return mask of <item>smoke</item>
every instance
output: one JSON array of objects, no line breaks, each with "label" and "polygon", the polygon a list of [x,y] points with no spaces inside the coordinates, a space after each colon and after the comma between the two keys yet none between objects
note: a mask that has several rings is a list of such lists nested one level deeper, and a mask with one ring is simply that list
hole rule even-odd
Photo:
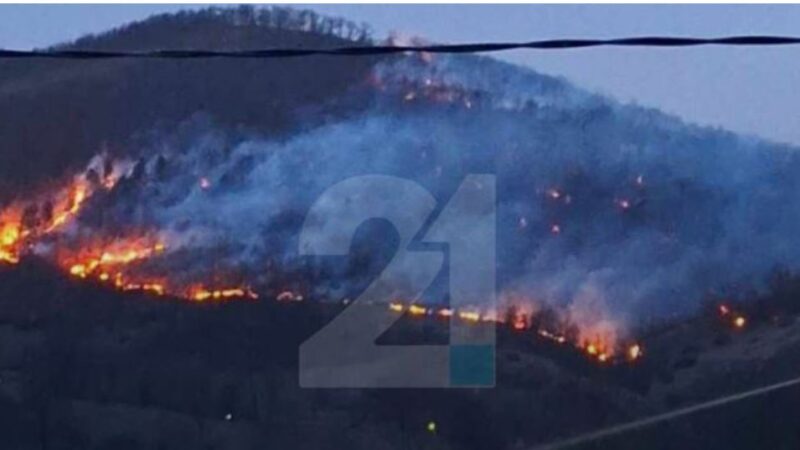
[{"label": "smoke", "polygon": [[[325,263],[297,255],[298,235],[308,208],[331,185],[357,175],[382,174],[412,179],[426,188],[443,206],[468,173],[494,173],[498,184],[498,288],[518,300],[557,307],[573,320],[606,330],[647,319],[691,312],[708,296],[745,296],[767,289],[771,274],[800,268],[800,201],[796,174],[800,168],[796,149],[736,135],[725,131],[689,125],[657,111],[625,105],[581,91],[565,82],[484,58],[438,56],[431,61],[407,57],[375,67],[369,88],[355,88],[347,95],[360,96],[365,108],[283,138],[236,136],[201,120],[160,139],[128,177],[83,215],[81,226],[101,231],[124,228],[155,230],[169,245],[165,256],[147,263],[141,270],[177,272],[188,280],[205,273],[231,273],[260,285],[285,284],[288,276],[309,291],[331,296],[352,295],[380,270],[397,245],[397,238],[386,226],[367,227],[346,263]],[[445,301],[445,294],[434,286],[432,301]],[[393,202],[393,196],[387,195],[372,201]]]}]

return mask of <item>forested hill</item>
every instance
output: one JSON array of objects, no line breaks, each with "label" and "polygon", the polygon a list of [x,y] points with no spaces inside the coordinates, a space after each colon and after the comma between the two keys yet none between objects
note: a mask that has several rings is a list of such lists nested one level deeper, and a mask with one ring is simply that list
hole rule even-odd
[{"label": "forested hill", "polygon": [[[224,127],[258,130],[268,134],[286,129],[293,120],[292,112],[309,105],[322,104],[364,77],[376,58],[365,57],[351,58],[308,57],[274,60],[97,60],[0,60],[0,191],[7,195],[23,186],[58,176],[104,148],[112,152],[126,152],[125,143],[131,136],[158,128],[170,127],[195,114],[207,114]],[[322,17],[311,11],[279,7],[265,8],[241,7],[233,9],[210,8],[198,11],[155,16],[99,35],[88,36],[53,48],[105,50],[198,49],[233,50],[279,47],[287,48],[324,47],[371,43],[369,28],[342,19]]]}]

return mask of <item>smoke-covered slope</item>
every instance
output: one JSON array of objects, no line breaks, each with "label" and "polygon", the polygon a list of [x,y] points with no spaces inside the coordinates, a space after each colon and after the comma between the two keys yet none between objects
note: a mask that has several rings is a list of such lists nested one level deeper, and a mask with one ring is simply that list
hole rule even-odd
[{"label": "smoke-covered slope", "polygon": [[[321,299],[354,296],[380,269],[397,244],[383,232],[367,233],[358,243],[349,263],[318,267],[297,255],[297,235],[311,202],[335,182],[361,174],[391,174],[419,181],[444,203],[468,173],[496,173],[498,186],[498,278],[503,302],[518,304],[557,306],[567,322],[578,324],[585,338],[613,341],[619,331],[644,320],[691,312],[707,297],[756,295],[779,272],[793,273],[800,264],[800,240],[794,232],[799,210],[795,172],[800,164],[795,149],[688,124],[653,110],[628,106],[582,91],[566,82],[486,58],[421,54],[377,62],[355,58],[325,61],[337,71],[310,67],[305,59],[245,63],[265,65],[233,94],[204,91],[220,84],[205,75],[194,77],[190,67],[149,62],[149,74],[169,73],[174,83],[197,83],[197,89],[180,94],[197,100],[176,110],[150,103],[163,100],[155,90],[110,89],[124,99],[147,98],[142,114],[126,103],[114,116],[92,119],[82,115],[73,128],[114,144],[130,127],[108,134],[85,131],[112,122],[136,121],[135,129],[204,112],[203,118],[188,119],[179,126],[151,127],[135,151],[145,157],[112,191],[92,199],[76,224],[64,229],[62,243],[145,232],[154,234],[167,243],[168,251],[139,265],[133,272],[143,277],[166,273],[179,285],[222,273],[266,289],[292,281],[294,288]],[[257,111],[263,106],[295,121],[276,135],[274,120],[245,121],[249,104]],[[276,86],[270,68],[293,76]],[[238,72],[226,63],[216,67],[221,78]],[[435,288],[426,299],[435,304],[447,299]],[[119,67],[120,72],[141,80],[136,68]],[[315,33],[291,32],[300,39],[322,39]],[[11,148],[22,148],[13,139],[30,139],[30,133],[14,134]],[[31,112],[21,115],[34,124],[37,116]],[[270,109],[283,94],[292,98]],[[41,254],[48,255],[51,247],[39,246]],[[464,223],[463,236],[469,236],[469,223]]]},{"label": "smoke-covered slope", "polygon": [[[131,212],[113,225],[136,223],[168,233],[168,240],[215,246],[224,243],[226,262],[241,268],[261,267],[261,260],[286,270],[297,264],[296,237],[308,207],[325,189],[350,176],[378,173],[407,177],[422,183],[444,202],[468,173],[498,174],[499,236],[499,281],[504,295],[529,302],[564,306],[573,321],[609,328],[630,320],[690,312],[707,296],[748,296],[765,287],[776,270],[795,270],[799,262],[794,227],[798,221],[793,174],[799,162],[793,150],[720,131],[692,126],[650,110],[620,105],[524,70],[485,59],[440,57],[428,62],[414,57],[377,67],[371,77],[372,86],[347,95],[371,99],[360,112],[276,141],[268,137],[241,139],[214,125],[194,124],[178,138],[155,139],[163,147],[143,171],[142,189],[115,206]],[[393,245],[381,234],[363,246],[369,251]],[[350,267],[341,277],[351,282],[358,271]],[[209,179],[210,187],[201,187],[198,178]],[[157,181],[159,171],[175,174]],[[325,282],[305,289],[325,287]]]}]

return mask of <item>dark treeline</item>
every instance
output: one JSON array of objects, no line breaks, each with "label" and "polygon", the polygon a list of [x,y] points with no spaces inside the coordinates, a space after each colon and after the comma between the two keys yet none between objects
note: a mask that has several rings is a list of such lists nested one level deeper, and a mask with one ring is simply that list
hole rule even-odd
[{"label": "dark treeline", "polygon": [[[273,30],[302,32],[364,44],[372,43],[372,32],[368,24],[359,24],[342,18],[322,16],[310,10],[303,10],[284,7],[269,7],[261,8],[248,5],[243,5],[236,8],[225,8],[213,7],[197,11],[183,11],[173,14],[164,14],[151,17],[145,21],[133,22],[98,36],[85,36],[70,44],[59,45],[55,48],[105,49],[116,38],[124,39],[133,32],[136,41],[131,43],[137,48],[164,49],[166,42],[180,49],[218,47],[226,42],[230,28],[264,28]],[[171,41],[173,27],[192,27],[203,39],[196,38],[191,41]],[[299,44],[291,39],[277,40],[265,43],[268,47],[293,46]],[[241,49],[237,42],[232,48]],[[119,46],[115,45],[113,49],[120,50]]]}]

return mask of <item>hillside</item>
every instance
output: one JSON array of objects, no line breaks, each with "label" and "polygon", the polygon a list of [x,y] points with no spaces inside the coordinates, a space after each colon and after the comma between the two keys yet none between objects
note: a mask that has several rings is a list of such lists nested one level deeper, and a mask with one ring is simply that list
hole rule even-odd
[{"label": "hillside", "polygon": [[[344,60],[320,57],[271,60],[212,60],[190,61],[138,60],[76,61],[64,60],[0,60],[0,136],[4,137],[0,154],[0,190],[7,201],[8,192],[20,187],[59,176],[81,164],[102,148],[115,154],[133,154],[137,150],[126,145],[135,134],[148,134],[158,128],[169,129],[192,115],[206,114],[227,127],[277,134],[297,125],[296,112],[304,107],[323,104],[362,80],[375,60],[367,57]],[[193,49],[240,50],[275,47],[334,47],[349,44],[370,44],[369,30],[344,20],[323,18],[312,12],[283,8],[261,9],[243,7],[236,9],[208,9],[197,12],[158,16],[105,33],[58,46],[62,49],[118,50]]]},{"label": "hillside", "polygon": [[[526,448],[793,377],[800,367],[799,306],[800,218],[800,155],[797,148],[685,122],[679,118],[588,92],[570,82],[486,57],[417,53],[385,57],[318,57],[260,60],[0,60],[0,429],[4,448],[19,449],[437,449],[470,450]],[[368,304],[385,315],[404,313],[378,341],[399,344],[444,344],[450,321],[497,327],[496,389],[301,389],[298,384],[298,346],[364,291],[398,253],[407,256],[380,280],[392,296]],[[373,44],[366,27],[293,9],[240,7],[158,16],[57,48],[110,50],[291,48]],[[795,448],[797,394],[781,392],[612,438],[596,448]],[[453,259],[454,248],[465,248],[472,276],[496,271],[497,305],[472,295],[471,304],[451,305],[452,259],[430,274],[416,257],[425,252]],[[322,205],[331,216],[307,218],[311,207],[332,185],[373,175],[395,176],[408,184],[372,184]],[[350,250],[346,256],[307,256],[299,235],[306,225],[314,233],[328,232]],[[471,193],[497,191],[493,202],[448,204],[465,184]],[[373,217],[350,230],[347,214],[367,211]],[[488,245],[496,246],[496,261],[484,261],[475,256]],[[494,174],[496,186],[466,178],[474,174]],[[480,233],[487,216],[497,228],[495,237]],[[446,237],[428,235],[443,218]],[[414,229],[392,227],[385,214]]]}]

